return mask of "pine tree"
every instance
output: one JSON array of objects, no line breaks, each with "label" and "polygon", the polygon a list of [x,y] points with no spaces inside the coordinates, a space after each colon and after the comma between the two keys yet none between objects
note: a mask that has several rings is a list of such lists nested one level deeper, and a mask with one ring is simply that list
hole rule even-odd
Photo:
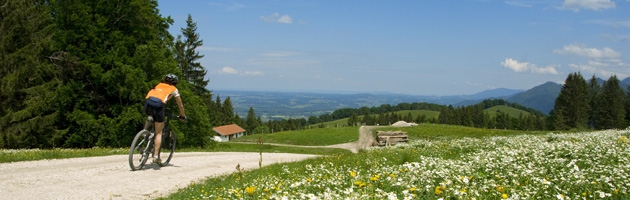
[{"label": "pine tree", "polygon": [[359,121],[358,117],[359,118],[356,112],[353,112],[351,116],[348,120],[347,122],[348,126],[353,126],[357,125],[357,121],[358,123]]},{"label": "pine tree", "polygon": [[249,133],[253,133],[253,129],[254,131],[258,125],[259,126],[257,118],[255,113],[253,107],[250,107],[246,117],[245,126],[246,124],[246,129]]},{"label": "pine tree", "polygon": [[594,111],[598,110],[598,99],[601,95],[602,91],[599,83],[596,77],[593,75],[591,79],[589,81],[589,100],[590,104],[589,117],[589,126],[594,129],[600,129],[596,125],[595,121],[600,117],[598,113]]},{"label": "pine tree", "polygon": [[604,82],[602,89],[602,94],[597,103],[598,107],[594,112],[600,117],[595,120],[597,126],[601,129],[624,128],[626,124],[625,119],[626,116],[624,104],[625,104],[625,93],[621,87],[616,75],[612,75],[608,80]]},{"label": "pine tree", "polygon": [[223,121],[222,119],[223,125],[236,123],[235,120],[234,116],[233,108],[230,97],[228,97],[223,101],[223,105],[221,107],[221,116],[223,117]]},{"label": "pine tree", "polygon": [[[210,93],[206,88],[209,81],[205,79],[206,71],[199,61],[205,55],[200,55],[197,49],[203,45],[203,40],[201,40],[197,32],[197,24],[192,20],[192,16],[189,14],[186,21],[187,27],[181,29],[183,35],[178,35],[175,45],[175,56],[183,75],[183,80],[187,81],[194,86],[193,92],[199,95]],[[182,36],[184,39],[182,42]]]},{"label": "pine tree", "polygon": [[56,120],[59,115],[55,106],[56,99],[55,90],[60,84],[54,67],[47,58],[52,48],[53,41],[51,36],[54,32],[55,27],[51,19],[50,6],[48,1],[38,0],[13,0],[0,2],[0,104],[0,148],[48,148],[58,146],[54,142],[59,136],[60,131],[55,127]]},{"label": "pine tree", "polygon": [[555,102],[554,109],[558,112],[556,117],[563,117],[566,119],[560,120],[555,120],[555,122],[559,123],[561,122],[566,124],[556,124],[555,127],[572,128],[584,128],[588,127],[589,112],[590,108],[589,95],[589,89],[588,85],[580,73],[578,72],[569,74]]}]

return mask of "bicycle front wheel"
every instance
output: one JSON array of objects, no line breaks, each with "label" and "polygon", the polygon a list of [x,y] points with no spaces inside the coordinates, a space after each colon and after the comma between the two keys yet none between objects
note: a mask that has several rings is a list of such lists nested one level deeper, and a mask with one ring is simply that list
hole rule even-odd
[{"label": "bicycle front wheel", "polygon": [[167,166],[173,156],[176,145],[176,141],[177,141],[175,133],[169,128],[171,127],[166,127],[163,132],[162,143],[160,153],[161,158],[165,158],[164,156],[168,156],[166,158],[161,164],[160,162],[160,166]]},{"label": "bicycle front wheel", "polygon": [[146,130],[142,130],[136,134],[130,148],[129,157],[129,166],[131,167],[132,171],[139,170],[144,166],[146,162],[150,155],[150,153],[154,149],[148,149],[150,141],[149,140],[151,133]]}]

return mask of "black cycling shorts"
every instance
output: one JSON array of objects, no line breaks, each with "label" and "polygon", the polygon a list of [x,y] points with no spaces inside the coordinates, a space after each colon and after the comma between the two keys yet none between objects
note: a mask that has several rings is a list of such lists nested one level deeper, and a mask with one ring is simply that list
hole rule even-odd
[{"label": "black cycling shorts", "polygon": [[164,122],[165,118],[164,105],[160,99],[154,97],[150,97],[146,100],[145,105],[145,113],[148,115],[153,116],[154,121],[157,122]]}]

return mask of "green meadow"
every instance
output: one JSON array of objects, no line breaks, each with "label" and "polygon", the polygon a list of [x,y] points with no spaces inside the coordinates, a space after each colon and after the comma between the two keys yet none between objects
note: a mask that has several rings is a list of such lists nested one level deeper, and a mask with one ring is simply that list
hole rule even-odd
[{"label": "green meadow", "polygon": [[[299,162],[275,164],[256,169],[241,170],[235,168],[234,173],[210,178],[198,183],[193,183],[163,199],[628,199],[630,190],[630,130],[608,130],[593,132],[537,132],[485,129],[437,124],[421,124],[414,127],[378,127],[373,130],[401,130],[409,133],[410,143],[388,147],[374,147],[355,154],[343,149],[290,147],[265,144],[270,143],[316,146],[324,146],[356,141],[358,137],[358,127],[323,128],[245,136],[234,142],[216,144],[212,148],[194,149],[178,149],[177,152],[194,151],[281,152],[315,154],[322,156]],[[0,162],[120,154],[127,154],[127,149],[94,148],[90,149],[16,150],[1,150]],[[261,139],[264,144],[256,144]]]},{"label": "green meadow", "polygon": [[[377,129],[407,131],[412,139],[408,144],[389,147],[376,147],[356,154],[341,152],[299,162],[272,165],[253,170],[244,171],[236,170],[232,174],[212,178],[197,184],[193,183],[164,199],[627,199],[630,186],[630,153],[629,143],[630,130],[610,130],[594,132],[575,132],[571,133],[533,132],[482,129],[434,124],[426,124],[408,128],[382,127]],[[319,129],[320,131],[280,133],[280,137],[272,134],[258,137],[274,141],[300,144],[301,137],[337,140],[326,137],[331,129]],[[340,127],[337,134],[358,134]],[[307,142],[307,144],[331,144],[328,142]],[[347,142],[343,137],[338,137],[338,143]],[[322,137],[306,135],[316,134]]]}]

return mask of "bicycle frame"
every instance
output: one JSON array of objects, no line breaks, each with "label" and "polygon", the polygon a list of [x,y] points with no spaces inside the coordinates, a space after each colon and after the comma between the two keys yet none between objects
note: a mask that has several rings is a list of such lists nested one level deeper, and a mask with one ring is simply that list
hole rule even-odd
[{"label": "bicycle frame", "polygon": [[[155,123],[153,116],[148,116],[145,122],[143,130],[142,130],[136,134],[130,148],[129,159],[129,164],[132,170],[133,171],[142,169],[148,159],[155,156],[155,145],[154,141],[156,136],[154,123]],[[173,155],[176,145],[176,136],[170,128],[170,117],[178,117],[167,113],[162,136],[162,144],[157,153],[161,155],[162,149],[169,150],[164,156],[166,156],[165,162],[158,162],[159,167],[167,166]]]}]

